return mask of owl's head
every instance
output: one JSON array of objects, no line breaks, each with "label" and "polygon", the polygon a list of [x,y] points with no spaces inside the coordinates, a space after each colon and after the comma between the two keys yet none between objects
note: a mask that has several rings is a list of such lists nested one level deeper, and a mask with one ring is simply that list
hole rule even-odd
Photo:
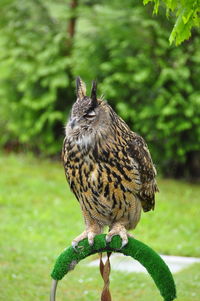
[{"label": "owl's head", "polygon": [[91,93],[89,97],[86,94],[86,84],[82,81],[80,77],[77,77],[76,82],[76,91],[77,99],[72,108],[71,114],[66,128],[66,136],[69,135],[79,139],[84,136],[85,137],[93,134],[94,135],[104,130],[109,127],[111,120],[110,115],[112,110],[106,102],[101,99],[97,99],[97,84],[95,80],[92,83]]}]

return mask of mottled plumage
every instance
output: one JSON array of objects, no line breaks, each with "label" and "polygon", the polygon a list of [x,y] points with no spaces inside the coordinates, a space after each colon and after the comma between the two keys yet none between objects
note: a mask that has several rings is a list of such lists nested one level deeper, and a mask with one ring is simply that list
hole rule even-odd
[{"label": "mottled plumage", "polygon": [[158,190],[155,178],[156,172],[147,146],[142,137],[131,131],[127,124],[122,120],[106,102],[96,97],[96,83],[93,82],[91,97],[87,97],[85,85],[80,78],[77,78],[77,100],[73,106],[70,118],[65,129],[66,135],[63,145],[63,159],[66,176],[70,186],[80,204],[83,214],[86,226],[86,230],[72,242],[74,248],[82,238],[88,237],[89,242],[92,246],[95,235],[103,231],[104,226],[109,226],[110,231],[107,236],[108,243],[114,235],[119,234],[122,239],[122,245],[127,244],[127,230],[134,229],[139,221],[142,207],[145,212],[154,209],[154,194]]}]

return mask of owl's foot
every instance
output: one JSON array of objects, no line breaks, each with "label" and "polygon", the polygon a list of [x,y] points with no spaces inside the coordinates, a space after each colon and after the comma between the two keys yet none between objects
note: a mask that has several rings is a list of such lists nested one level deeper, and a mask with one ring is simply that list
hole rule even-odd
[{"label": "owl's foot", "polygon": [[100,228],[98,225],[91,225],[93,226],[89,226],[87,230],[86,230],[78,236],[72,241],[72,246],[76,251],[77,249],[78,243],[82,240],[86,238],[88,238],[88,242],[91,247],[94,243],[94,237],[102,232],[101,226]]},{"label": "owl's foot", "polygon": [[87,235],[87,231],[85,231],[82,233],[74,239],[73,238],[72,245],[73,249],[75,249],[75,251],[77,247],[79,242],[84,239],[88,237]]},{"label": "owl's foot", "polygon": [[119,223],[115,223],[117,224],[112,225],[111,230],[109,232],[106,236],[106,241],[107,243],[111,242],[111,241],[113,237],[113,236],[118,235],[121,237],[122,241],[121,249],[122,248],[128,243],[128,237],[132,236],[132,235],[128,233],[125,227]]}]

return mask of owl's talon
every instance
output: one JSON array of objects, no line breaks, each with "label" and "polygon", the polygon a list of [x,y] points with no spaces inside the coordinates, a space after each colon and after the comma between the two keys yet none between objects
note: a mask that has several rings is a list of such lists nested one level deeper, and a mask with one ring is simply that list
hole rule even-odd
[{"label": "owl's talon", "polygon": [[125,238],[123,239],[120,234],[116,234],[112,236],[106,236],[106,242],[109,243],[110,243],[113,237],[113,236],[118,235],[120,236],[122,240],[122,244],[120,248],[120,249],[124,247],[126,244],[127,246],[128,241],[129,240]]},{"label": "owl's talon", "polygon": [[128,239],[122,239],[122,241],[121,250],[126,244],[127,246],[128,240]]},{"label": "owl's talon", "polygon": [[111,242],[112,238],[112,236],[110,236],[106,235],[106,242],[109,243]]},{"label": "owl's talon", "polygon": [[89,237],[87,236],[87,232],[85,231],[82,233],[72,241],[72,246],[75,251],[78,252],[78,246],[79,242],[85,238]]},{"label": "owl's talon", "polygon": [[110,243],[113,237],[113,236],[118,235],[119,235],[122,241],[122,244],[120,249],[124,247],[126,244],[127,246],[128,241],[128,237],[129,235],[127,231],[124,226],[118,223],[114,224],[111,228],[110,232],[106,235],[106,242],[109,243]]},{"label": "owl's talon", "polygon": [[90,246],[93,246],[94,242],[94,237],[89,237],[89,234],[88,236],[88,242]]},{"label": "owl's talon", "polygon": [[88,238],[88,242],[90,246],[93,246],[94,242],[94,240],[89,240]]},{"label": "owl's talon", "polygon": [[73,249],[77,252],[78,252],[77,246],[78,248],[78,242],[74,241],[72,241],[72,245],[71,243]]},{"label": "owl's talon", "polygon": [[92,247],[94,243],[94,239],[97,234],[100,234],[102,229],[98,226],[97,225],[95,229],[93,225],[93,229],[89,228],[77,237],[72,241],[72,246],[75,251],[78,252],[81,247],[82,246],[78,246],[79,242],[84,239],[87,238],[88,240],[88,244]]},{"label": "owl's talon", "polygon": [[94,242],[94,239],[97,234],[98,233],[92,232],[88,232],[88,242],[90,246],[93,246]]}]

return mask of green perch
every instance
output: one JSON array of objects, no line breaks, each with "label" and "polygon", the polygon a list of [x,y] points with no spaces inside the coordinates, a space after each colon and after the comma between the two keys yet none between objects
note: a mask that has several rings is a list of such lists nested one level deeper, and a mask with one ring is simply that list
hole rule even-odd
[{"label": "green perch", "polygon": [[58,280],[61,280],[69,271],[74,269],[77,263],[83,259],[93,254],[103,252],[118,252],[123,254],[127,256],[130,256],[140,262],[146,269],[153,279],[156,285],[159,290],[161,295],[165,301],[173,301],[176,297],[176,289],[173,277],[168,267],[160,256],[153,250],[149,247],[143,243],[133,238],[129,237],[128,244],[121,249],[121,239],[118,235],[113,237],[112,241],[108,244],[106,243],[105,238],[106,234],[99,234],[101,235],[96,235],[93,246],[90,246],[87,239],[82,240],[75,251],[71,246],[64,250],[57,259],[53,270],[51,274],[53,281],[51,291],[50,301],[55,301],[56,295],[56,291]]}]

